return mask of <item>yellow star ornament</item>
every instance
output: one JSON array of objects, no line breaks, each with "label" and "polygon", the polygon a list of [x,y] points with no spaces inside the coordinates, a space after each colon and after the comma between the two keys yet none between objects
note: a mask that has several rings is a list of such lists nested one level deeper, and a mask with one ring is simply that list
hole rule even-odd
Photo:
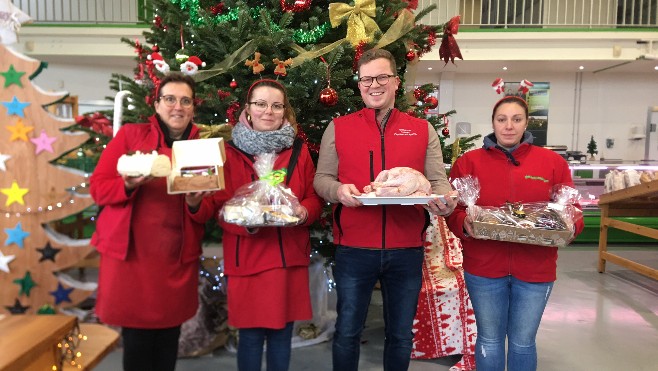
[{"label": "yellow star ornament", "polygon": [[27,134],[35,129],[31,126],[25,126],[20,118],[14,126],[6,126],[6,129],[12,133],[9,141],[14,141],[19,139],[27,142],[28,140]]},{"label": "yellow star ornament", "polygon": [[10,206],[12,203],[17,202],[21,204],[21,205],[25,205],[23,198],[30,190],[27,188],[20,188],[16,182],[17,181],[13,181],[10,188],[4,188],[0,189],[0,192],[8,196],[5,206]]}]

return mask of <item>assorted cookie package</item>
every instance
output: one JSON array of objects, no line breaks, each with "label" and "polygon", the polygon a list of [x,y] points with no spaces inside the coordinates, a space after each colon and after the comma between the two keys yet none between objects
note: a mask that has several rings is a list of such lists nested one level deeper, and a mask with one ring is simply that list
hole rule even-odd
[{"label": "assorted cookie package", "polygon": [[476,178],[467,175],[467,177],[455,179],[453,184],[460,194],[460,198],[467,206],[467,213],[473,219],[474,238],[505,241],[536,245],[565,247],[572,239],[575,231],[575,222],[582,217],[582,211],[575,206],[579,199],[579,194],[577,190],[564,184],[554,188],[551,202],[515,203],[509,203],[500,207],[480,206],[474,204],[479,195],[479,183]]},{"label": "assorted cookie package", "polygon": [[206,191],[214,191],[224,189],[225,185],[223,167],[226,158],[225,153],[224,142],[222,138],[207,138],[205,139],[199,139],[179,141],[175,141],[172,146],[172,155],[171,172],[168,177],[167,182],[167,189],[169,194],[175,194]]},{"label": "assorted cookie package", "polygon": [[259,180],[246,184],[236,190],[235,195],[227,201],[219,212],[219,217],[228,223],[249,227],[285,226],[298,224],[301,220],[295,213],[300,207],[299,200],[285,184],[286,169],[273,170],[273,166],[276,155],[272,153],[257,156],[254,167],[259,177]]}]

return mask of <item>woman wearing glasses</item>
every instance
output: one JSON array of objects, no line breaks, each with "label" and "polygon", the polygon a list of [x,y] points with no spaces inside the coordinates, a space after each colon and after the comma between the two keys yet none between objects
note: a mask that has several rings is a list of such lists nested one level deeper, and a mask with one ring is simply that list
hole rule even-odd
[{"label": "woman wearing glasses", "polygon": [[130,124],[122,126],[103,152],[90,180],[91,195],[102,210],[99,214],[92,243],[101,254],[96,306],[97,316],[105,323],[122,327],[124,370],[175,370],[181,324],[194,315],[197,309],[198,263],[204,226],[190,219],[190,207],[197,206],[205,193],[181,195],[168,195],[165,178],[148,176],[121,176],[117,170],[117,161],[123,155],[138,151],[149,154],[153,151],[171,157],[173,141],[198,138],[198,128],[193,124],[195,89],[194,81],[188,76],[173,72],[163,78],[158,89],[154,115],[144,124]]},{"label": "woman wearing glasses", "polygon": [[232,140],[226,147],[227,161],[225,167],[226,190],[203,200],[195,216],[200,222],[216,215],[225,201],[232,197],[238,188],[259,178],[253,166],[256,156],[266,153],[277,153],[273,170],[287,169],[286,179],[287,185],[302,204],[295,214],[301,220],[297,225],[288,227],[264,227],[252,229],[226,223],[220,218],[223,235],[224,271],[228,278],[228,321],[230,325],[239,329],[237,364],[240,371],[260,370],[264,343],[267,347],[266,354],[267,370],[275,371],[288,370],[289,365],[291,341],[294,321],[312,319],[312,313],[309,289],[310,240],[308,228],[320,215],[322,204],[313,187],[315,168],[306,145],[296,138],[296,124],[294,112],[289,102],[285,88],[277,81],[265,79],[256,81],[250,88],[247,95],[244,109],[232,132]]}]

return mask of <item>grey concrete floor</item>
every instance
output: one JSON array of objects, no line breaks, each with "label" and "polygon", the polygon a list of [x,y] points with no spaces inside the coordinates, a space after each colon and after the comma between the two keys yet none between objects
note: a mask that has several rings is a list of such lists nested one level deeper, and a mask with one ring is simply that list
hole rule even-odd
[{"label": "grey concrete floor", "polygon": [[[558,278],[542,321],[537,341],[539,359],[538,369],[544,371],[588,371],[595,370],[658,371],[658,281],[646,277],[611,263],[607,264],[606,274],[597,273],[597,247],[576,245],[560,250],[558,264]],[[361,348],[360,370],[367,371],[382,370],[383,330],[381,299],[380,293],[375,290]],[[315,371],[331,370],[331,342],[293,349],[290,371],[310,370]],[[180,359],[177,364],[178,371],[236,370],[236,356],[224,349],[218,349],[212,355],[189,359]],[[649,246],[609,247],[615,253],[653,268],[658,268],[658,244]],[[435,360],[412,361],[410,371],[435,371],[448,370],[460,357],[454,356]],[[112,371],[121,370],[121,349],[117,348],[104,359],[95,370],[101,371]]]}]

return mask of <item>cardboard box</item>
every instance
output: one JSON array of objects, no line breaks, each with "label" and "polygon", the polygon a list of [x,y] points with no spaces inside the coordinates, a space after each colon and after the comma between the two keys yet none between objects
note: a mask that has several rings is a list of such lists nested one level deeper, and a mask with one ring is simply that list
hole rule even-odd
[{"label": "cardboard box", "polygon": [[567,230],[550,230],[526,228],[481,222],[473,222],[474,232],[474,238],[481,239],[487,239],[545,246],[554,246],[563,247],[567,245],[570,240],[571,232]]},{"label": "cardboard box", "polygon": [[180,141],[174,142],[172,148],[172,171],[167,180],[167,190],[169,194],[174,194],[205,191],[212,191],[224,189],[225,185],[224,179],[223,168],[225,160],[225,153],[224,142],[222,138],[210,138],[206,139],[200,139]]}]

